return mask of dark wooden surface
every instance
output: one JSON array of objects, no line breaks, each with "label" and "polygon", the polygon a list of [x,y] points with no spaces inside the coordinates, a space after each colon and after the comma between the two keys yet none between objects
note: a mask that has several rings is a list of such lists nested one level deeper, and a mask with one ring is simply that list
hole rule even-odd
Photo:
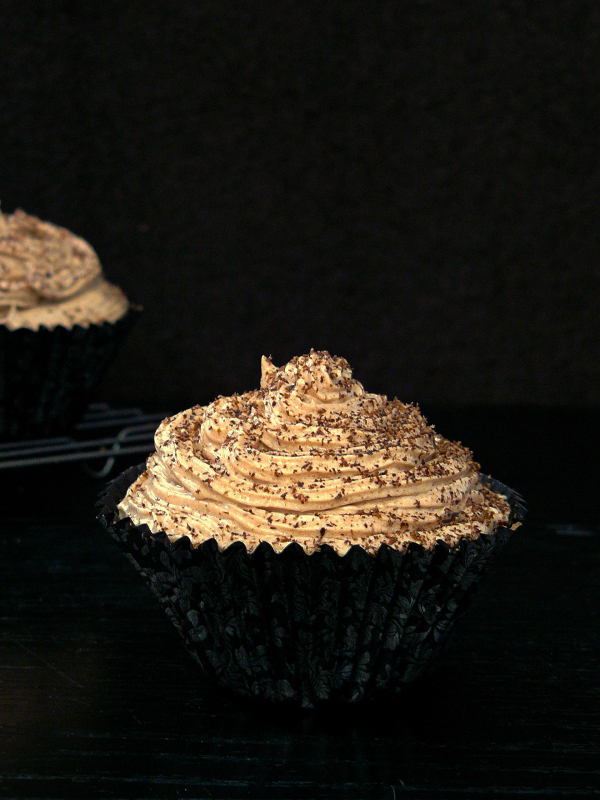
[{"label": "dark wooden surface", "polygon": [[[282,714],[262,706],[249,706],[209,684],[181,646],[178,635],[136,573],[94,520],[94,502],[100,485],[76,465],[11,471],[0,475],[2,510],[0,585],[0,798],[160,798],[383,798],[585,797],[600,795],[600,531],[593,514],[595,476],[577,464],[597,446],[597,412],[478,412],[439,410],[437,429],[472,446],[485,468],[526,495],[531,511],[528,523],[518,532],[480,589],[432,678],[393,702],[314,713]],[[587,437],[574,437],[583,421],[594,428]]]}]

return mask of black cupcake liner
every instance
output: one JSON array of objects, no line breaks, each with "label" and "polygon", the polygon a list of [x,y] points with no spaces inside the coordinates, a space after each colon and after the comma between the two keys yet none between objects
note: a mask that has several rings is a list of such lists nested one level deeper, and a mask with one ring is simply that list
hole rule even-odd
[{"label": "black cupcake liner", "polygon": [[146,525],[136,526],[127,518],[118,518],[117,506],[131,484],[145,469],[144,463],[123,473],[106,488],[99,502],[99,519],[144,578],[183,638],[185,646],[204,671],[220,685],[246,697],[293,703],[310,709],[326,702],[351,703],[398,691],[431,670],[457,620],[462,615],[477,584],[512,535],[512,526],[523,519],[526,510],[520,495],[491,478],[485,479],[490,488],[506,496],[512,508],[508,525],[474,541],[463,540],[455,549],[439,541],[432,551],[414,543],[402,554],[384,544],[374,557],[355,545],[342,557],[327,545],[309,556],[294,542],[277,555],[268,543],[261,543],[252,554],[238,541],[220,553],[214,538],[193,549],[187,536],[170,543],[165,533],[152,534]]},{"label": "black cupcake liner", "polygon": [[126,314],[114,323],[105,322],[99,325],[45,328],[34,330],[23,328],[12,330],[0,324],[0,441],[39,438],[67,433],[82,415],[90,400],[93,392],[140,313],[140,309],[131,306]]}]

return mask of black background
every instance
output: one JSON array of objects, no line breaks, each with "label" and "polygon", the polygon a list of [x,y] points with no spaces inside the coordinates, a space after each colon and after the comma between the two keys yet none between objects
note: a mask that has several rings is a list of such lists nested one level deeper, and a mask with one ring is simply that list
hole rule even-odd
[{"label": "black background", "polygon": [[427,405],[595,406],[599,400],[598,318],[599,70],[600,11],[595,3],[558,0],[536,5],[515,0],[472,2],[242,2],[233,4],[195,0],[80,3],[67,0],[4,0],[0,10],[1,65],[0,198],[5,213],[18,207],[82,234],[97,250],[108,274],[146,313],[105,380],[102,393],[111,402],[179,407],[258,386],[260,355],[271,354],[277,365],[313,347],[347,357],[366,388]]},{"label": "black background", "polygon": [[102,486],[76,463],[4,471],[0,523],[0,789],[2,797],[71,798],[383,798],[594,797],[598,795],[599,537],[597,519],[600,377],[598,350],[600,8],[594,2],[524,0],[379,2],[284,0],[277,2],[5,0],[0,4],[0,199],[5,213],[20,207],[86,237],[98,251],[108,276],[146,311],[105,379],[101,399],[169,411],[258,385],[260,355],[270,353],[278,364],[315,346],[346,357],[368,389],[418,402],[441,433],[471,446],[484,471],[522,492],[531,510],[462,622],[431,683],[386,706],[289,717],[241,704],[206,681],[184,651],[175,630],[133,570],[94,520],[94,501]]}]

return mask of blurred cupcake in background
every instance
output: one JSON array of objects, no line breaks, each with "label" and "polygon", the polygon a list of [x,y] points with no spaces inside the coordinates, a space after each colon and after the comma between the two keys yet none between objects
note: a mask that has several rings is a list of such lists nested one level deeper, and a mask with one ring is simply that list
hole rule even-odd
[{"label": "blurred cupcake in background", "polygon": [[18,210],[11,214],[0,213],[0,440],[7,441],[45,437],[68,432],[84,411],[94,390],[138,313],[121,290],[105,279],[96,253],[88,243],[67,230]]}]

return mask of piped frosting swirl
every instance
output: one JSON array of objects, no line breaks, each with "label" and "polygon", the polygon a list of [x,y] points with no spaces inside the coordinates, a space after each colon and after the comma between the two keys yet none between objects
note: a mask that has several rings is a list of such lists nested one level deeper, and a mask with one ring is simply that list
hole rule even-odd
[{"label": "piped frosting swirl", "polygon": [[278,553],[295,540],[309,553],[327,543],[341,555],[356,543],[372,554],[384,543],[402,552],[413,541],[431,549],[440,538],[452,546],[464,538],[476,538],[508,520],[508,502],[481,484],[479,469],[469,450],[440,436],[413,405],[366,392],[360,382],[353,379],[349,363],[324,351],[312,351],[277,369],[268,358],[263,358],[260,390],[218,399],[206,407],[195,406],[163,421],[155,434],[156,452],[148,459],[146,471],[135,482],[120,505],[120,513],[138,524],[146,523],[153,532],[164,531],[172,541],[187,535],[194,546],[214,536],[220,549],[242,540],[250,553],[262,541],[268,541]]},{"label": "piped frosting swirl", "polygon": [[19,209],[10,215],[0,214],[0,323],[11,329],[24,327],[36,329],[43,325],[47,327],[99,324],[105,321],[114,322],[127,311],[128,301],[121,290],[104,279],[100,263],[95,252],[87,242],[63,228],[41,220]]}]

